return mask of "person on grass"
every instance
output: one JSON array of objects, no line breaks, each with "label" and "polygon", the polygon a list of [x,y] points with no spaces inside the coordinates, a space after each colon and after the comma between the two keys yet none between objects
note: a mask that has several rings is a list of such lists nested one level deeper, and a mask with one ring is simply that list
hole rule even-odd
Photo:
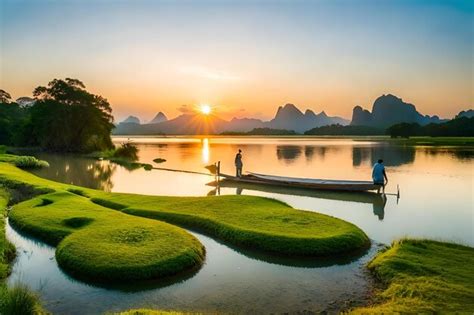
[{"label": "person on grass", "polygon": [[243,166],[242,159],[242,153],[241,155],[242,150],[240,149],[239,148],[238,152],[235,157],[236,176],[237,177],[242,177],[242,170]]},{"label": "person on grass", "polygon": [[373,182],[375,185],[379,185],[379,187],[376,193],[380,193],[380,189],[381,187],[384,194],[385,190],[385,186],[386,186],[388,182],[388,178],[386,174],[385,168],[383,164],[383,160],[379,159],[375,165],[373,166],[372,175]]}]

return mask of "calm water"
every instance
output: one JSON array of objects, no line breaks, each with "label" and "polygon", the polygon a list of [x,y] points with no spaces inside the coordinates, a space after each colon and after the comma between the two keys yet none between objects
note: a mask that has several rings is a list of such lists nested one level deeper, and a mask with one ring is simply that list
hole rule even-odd
[{"label": "calm water", "polygon": [[[370,194],[312,193],[302,190],[269,189],[256,186],[222,187],[218,190],[206,184],[214,180],[210,176],[164,171],[129,170],[105,161],[96,161],[70,156],[40,154],[39,157],[50,162],[51,168],[37,171],[38,175],[55,180],[109,191],[167,195],[249,194],[281,199],[296,208],[325,213],[354,223],[363,229],[375,243],[388,244],[394,239],[406,236],[425,237],[474,245],[473,187],[474,175],[474,148],[396,146],[366,141],[355,141],[347,139],[271,138],[132,138],[140,150],[140,161],[160,167],[205,172],[204,166],[221,160],[223,173],[233,173],[233,158],[239,147],[243,150],[244,170],[271,174],[334,179],[370,179],[371,165],[379,158],[384,158],[389,178],[388,192],[395,192],[399,184],[401,199],[389,195],[387,200]],[[230,311],[244,313],[256,313],[336,310],[344,305],[343,301],[364,299],[370,287],[363,265],[376,252],[376,245],[364,256],[353,261],[319,262],[281,261],[247,252],[242,253],[203,235],[194,233],[207,248],[206,264],[194,276],[174,284],[151,285],[145,288],[130,284],[127,288],[100,288],[73,280],[59,270],[54,260],[54,249],[26,238],[9,229],[7,234],[21,249],[10,282],[20,279],[39,289],[48,309],[60,313],[99,313],[104,311],[147,306],[157,308],[210,311]],[[151,161],[157,157],[164,158],[167,162],[157,165]],[[115,138],[117,144],[127,139]]]}]

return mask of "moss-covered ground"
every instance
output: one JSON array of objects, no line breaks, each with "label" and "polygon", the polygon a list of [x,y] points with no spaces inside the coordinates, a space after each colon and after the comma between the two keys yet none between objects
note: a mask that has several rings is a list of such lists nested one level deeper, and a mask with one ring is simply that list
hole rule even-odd
[{"label": "moss-covered ground", "polygon": [[392,243],[391,247],[380,253],[369,263],[368,267],[385,288],[376,292],[374,305],[353,310],[352,313],[361,314],[434,314],[438,313],[445,314],[474,314],[474,262],[474,248],[454,244],[428,240],[418,240],[406,239]]},{"label": "moss-covered ground", "polygon": [[93,201],[104,206],[120,210],[125,213],[164,221],[185,227],[199,230],[209,235],[238,246],[286,255],[317,256],[323,256],[345,254],[367,247],[369,243],[367,236],[356,226],[336,218],[312,212],[296,210],[285,204],[276,200],[251,196],[176,197],[146,196],[127,194],[105,193],[89,192]]},{"label": "moss-covered ground", "polygon": [[200,265],[204,257],[204,249],[197,239],[182,229],[162,222],[134,217],[96,205],[86,198],[67,191],[56,191],[21,203],[15,206],[10,215],[10,220],[14,226],[51,244],[57,246],[56,257],[59,265],[69,272],[79,276],[105,280],[122,280],[158,278],[174,274]]}]

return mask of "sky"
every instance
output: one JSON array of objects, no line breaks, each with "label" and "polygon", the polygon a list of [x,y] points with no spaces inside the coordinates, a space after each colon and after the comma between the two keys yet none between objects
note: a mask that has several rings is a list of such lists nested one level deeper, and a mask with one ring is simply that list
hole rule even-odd
[{"label": "sky", "polygon": [[89,91],[106,97],[112,105],[115,118],[119,121],[132,114],[144,121],[151,120],[159,110],[171,118],[202,104],[210,104],[215,113],[224,118],[241,117],[272,118],[280,104],[293,103],[300,108],[350,118],[355,104],[370,109],[377,96],[390,93],[414,104],[421,113],[450,118],[463,109],[474,108],[474,1],[365,1],[316,1],[197,1],[29,0],[0,0],[0,87],[16,98],[31,95],[34,88],[56,78],[77,78],[84,82]]}]

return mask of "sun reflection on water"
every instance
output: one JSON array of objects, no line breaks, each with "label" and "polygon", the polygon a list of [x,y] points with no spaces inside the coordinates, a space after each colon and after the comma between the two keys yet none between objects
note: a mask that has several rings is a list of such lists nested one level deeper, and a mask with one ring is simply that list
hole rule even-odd
[{"label": "sun reflection on water", "polygon": [[208,164],[209,162],[210,155],[209,144],[209,140],[208,138],[204,138],[201,140],[202,150],[202,160],[204,164]]}]

